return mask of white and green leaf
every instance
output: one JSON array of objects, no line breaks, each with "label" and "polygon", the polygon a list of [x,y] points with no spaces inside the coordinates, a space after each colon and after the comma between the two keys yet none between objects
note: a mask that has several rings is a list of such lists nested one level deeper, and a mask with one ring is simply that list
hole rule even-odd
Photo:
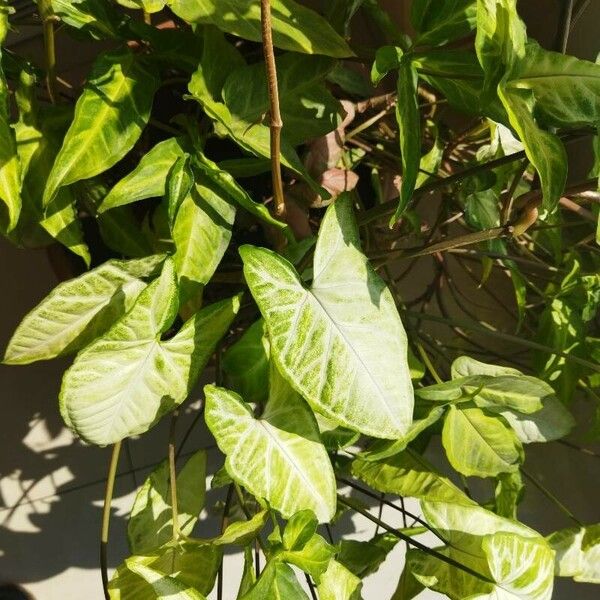
[{"label": "white and green leaf", "polygon": [[154,275],[165,256],[158,255],[143,259],[128,261],[113,260],[76,278],[60,284],[37,306],[24,318],[13,335],[6,350],[3,362],[7,364],[26,364],[40,360],[47,360],[82,348],[99,335],[103,333],[120,317],[129,310],[146,285],[143,280]]},{"label": "white and green leaf", "polygon": [[251,291],[261,310],[268,329],[272,356],[283,374],[315,410],[351,429],[376,437],[392,439],[406,435],[412,420],[413,392],[408,365],[406,335],[391,294],[362,253],[350,197],[342,195],[328,210],[322,224],[315,252],[313,285],[307,290],[290,263],[270,250],[247,246],[240,249],[244,264],[244,272]]},{"label": "white and green leaf", "polygon": [[176,335],[164,341],[160,338],[171,325],[177,313],[178,299],[174,266],[171,260],[166,260],[161,276],[142,292],[132,309],[107,332],[79,353],[74,363],[64,376],[60,396],[61,413],[66,423],[86,441],[100,445],[108,445],[129,436],[145,432],[165,414],[183,402],[194,384],[200,371],[208,361],[221,337],[225,334],[239,307],[238,297],[209,306],[188,320]]},{"label": "white and green leaf", "polygon": [[333,470],[326,451],[321,442],[314,417],[304,402],[273,369],[271,374],[270,397],[261,418],[256,419],[249,407],[238,395],[225,389],[209,386],[205,387],[206,399],[205,417],[208,426],[226,457],[226,468],[231,477],[259,499],[264,499],[287,519],[301,510],[312,510],[320,522],[330,522],[336,510],[336,488]]}]

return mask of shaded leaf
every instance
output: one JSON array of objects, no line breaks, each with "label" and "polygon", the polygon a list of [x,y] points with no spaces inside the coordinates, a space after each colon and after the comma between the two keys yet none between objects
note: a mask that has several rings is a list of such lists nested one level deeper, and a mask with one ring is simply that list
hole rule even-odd
[{"label": "shaded leaf", "polygon": [[[173,522],[168,463],[166,459],[154,470],[139,489],[134,502],[128,524],[128,536],[130,549],[133,554],[145,554],[171,540]],[[204,504],[206,464],[206,452],[199,451],[190,457],[177,476],[177,500],[179,529],[183,535],[190,535],[199,517],[200,512]]]},{"label": "shaded leaf", "polygon": [[551,534],[547,539],[556,554],[555,575],[562,577],[572,577],[576,582],[600,583],[600,525],[593,525],[585,527],[576,527],[563,530]]},{"label": "shaded leaf", "polygon": [[251,590],[241,597],[241,600],[264,600],[268,598],[287,600],[308,600],[308,597],[300,585],[292,569],[286,564],[276,560],[270,560],[261,574],[258,580]]},{"label": "shaded leaf", "polygon": [[411,6],[411,22],[418,34],[414,43],[420,45],[439,45],[447,43],[455,39],[466,36],[475,28],[476,20],[476,0],[414,0]]}]

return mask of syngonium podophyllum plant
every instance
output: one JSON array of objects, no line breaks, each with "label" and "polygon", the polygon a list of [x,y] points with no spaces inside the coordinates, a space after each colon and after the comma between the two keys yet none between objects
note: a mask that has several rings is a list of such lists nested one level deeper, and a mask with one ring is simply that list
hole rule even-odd
[{"label": "syngonium podophyllum plant", "polygon": [[[67,426],[89,445],[113,446],[102,531],[104,594],[112,599],[203,598],[215,587],[222,597],[224,549],[235,546],[246,554],[237,597],[245,600],[313,598],[343,600],[361,598],[362,579],[375,572],[401,539],[407,544],[406,562],[393,599],[409,600],[428,587],[451,598],[550,599],[555,576],[600,583],[600,525],[583,524],[557,500],[574,525],[545,537],[517,519],[525,479],[544,489],[522,466],[529,443],[557,443],[575,426],[569,407],[576,393],[598,402],[600,342],[596,312],[600,297],[596,224],[599,161],[590,175],[567,174],[567,150],[575,139],[592,146],[600,119],[600,65],[564,54],[571,27],[590,4],[568,2],[556,49],[545,49],[528,37],[514,0],[414,0],[407,32],[373,0],[333,0],[303,4],[292,0],[37,0],[47,56],[39,65],[11,52],[8,34],[22,25],[6,1],[1,3],[0,192],[3,234],[20,247],[62,247],[72,274],[22,320],[5,352],[4,363],[18,365],[74,354],[61,384],[60,411]],[[112,490],[121,443],[148,430],[172,414],[167,457],[137,491],[128,526],[131,554],[108,581],[106,551]],[[181,464],[174,434],[178,411],[201,379],[217,381],[203,389],[200,415],[215,439],[224,467],[208,474],[206,450],[195,451]],[[63,79],[55,37],[71,36],[70,48],[97,43],[99,53],[83,84]],[[217,506],[222,533],[209,539],[200,522],[207,474],[225,499]],[[335,524],[356,512],[382,532],[360,542],[341,537]],[[404,515],[406,527],[398,530],[370,512],[368,503],[381,502]],[[497,324],[482,321],[468,296],[482,293],[489,309],[506,317]],[[430,465],[424,452],[439,437],[449,464],[443,472]],[[423,515],[414,518],[404,509],[404,497],[419,499]],[[194,429],[184,437],[206,448],[212,442]],[[496,292],[507,280],[515,291],[498,298]],[[586,435],[599,435],[598,421]]]}]

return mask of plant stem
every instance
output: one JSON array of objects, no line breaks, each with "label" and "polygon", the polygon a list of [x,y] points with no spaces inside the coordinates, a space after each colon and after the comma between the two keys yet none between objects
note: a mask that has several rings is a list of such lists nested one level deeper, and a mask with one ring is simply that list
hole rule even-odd
[{"label": "plant stem", "polygon": [[416,346],[420,356],[428,370],[436,382],[436,383],[441,384],[444,382],[437,372],[430,359],[428,355],[421,344],[417,342]]},{"label": "plant stem", "polygon": [[[227,527],[228,523],[228,514],[234,491],[233,484],[230,484],[228,488],[227,496],[225,502],[221,524],[221,535]],[[222,600],[223,594],[223,559],[222,557],[218,573],[217,592],[217,600]]]},{"label": "plant stem", "polygon": [[45,50],[46,72],[46,84],[51,103],[55,105],[57,100],[56,87],[57,80],[56,73],[56,62],[55,39],[54,23],[55,19],[52,8],[51,0],[39,0],[38,5],[43,24],[43,33]]},{"label": "plant stem", "polygon": [[561,26],[557,43],[558,49],[562,54],[565,54],[567,50],[572,21],[575,0],[563,0],[563,5],[561,13],[561,21],[560,19]]},{"label": "plant stem", "polygon": [[176,426],[179,411],[175,410],[172,415],[170,427],[168,450],[170,489],[172,510],[172,534],[173,540],[177,540],[180,534],[178,514],[177,489],[176,455],[176,442],[175,440]]},{"label": "plant stem", "polygon": [[579,526],[582,526],[581,521],[575,517],[571,511],[549,490],[539,481],[522,467],[521,466],[521,471],[529,481],[531,481],[537,489],[552,502],[570,519]]},{"label": "plant stem", "polygon": [[107,551],[109,535],[111,505],[114,490],[114,486],[122,442],[119,441],[113,446],[106,483],[106,488],[103,508],[100,549],[100,563],[102,582],[105,599],[110,600],[108,588],[108,570]]},{"label": "plant stem", "polygon": [[273,45],[270,0],[261,0],[261,19],[263,50],[266,67],[270,107],[270,145],[273,191],[277,218],[286,221],[286,208],[283,187],[280,158],[281,150],[281,131],[283,124],[280,111],[276,64]]},{"label": "plant stem", "polygon": [[457,568],[468,574],[488,583],[494,583],[491,579],[481,574],[445,555],[414,540],[409,536],[381,521],[362,508],[358,503],[349,498],[344,497],[338,494],[338,502],[354,510],[366,518],[377,524],[383,529],[414,547],[439,560]]}]

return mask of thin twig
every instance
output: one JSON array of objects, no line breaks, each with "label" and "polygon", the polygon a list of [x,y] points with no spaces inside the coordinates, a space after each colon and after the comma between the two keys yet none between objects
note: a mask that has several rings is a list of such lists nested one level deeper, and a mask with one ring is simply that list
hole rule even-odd
[{"label": "thin twig", "polygon": [[[234,489],[233,484],[228,485],[228,490],[224,507],[223,512],[221,523],[221,535],[227,527],[228,523],[228,518],[229,510],[233,496]],[[222,557],[218,573],[217,588],[217,600],[222,600],[223,596],[223,557]]]},{"label": "thin twig", "polygon": [[111,506],[118,463],[120,454],[121,442],[119,441],[113,446],[106,483],[106,488],[103,509],[101,533],[100,554],[100,565],[102,582],[105,599],[110,600],[110,596],[108,588],[108,566],[107,553],[109,534]]},{"label": "thin twig", "polygon": [[572,512],[549,490],[538,480],[524,469],[522,466],[521,471],[529,481],[531,481],[537,489],[552,502],[570,519],[579,526],[582,526],[582,522],[574,516]]},{"label": "thin twig", "polygon": [[276,65],[273,44],[270,0],[261,0],[261,19],[263,50],[266,67],[270,106],[270,147],[273,188],[276,215],[280,220],[286,221],[286,208],[283,187],[280,158],[281,152],[281,130],[283,126],[279,103],[279,95]]},{"label": "thin twig", "polygon": [[558,37],[557,44],[558,50],[563,54],[565,54],[567,50],[572,21],[575,0],[563,0],[563,4],[560,22],[561,26]]}]

